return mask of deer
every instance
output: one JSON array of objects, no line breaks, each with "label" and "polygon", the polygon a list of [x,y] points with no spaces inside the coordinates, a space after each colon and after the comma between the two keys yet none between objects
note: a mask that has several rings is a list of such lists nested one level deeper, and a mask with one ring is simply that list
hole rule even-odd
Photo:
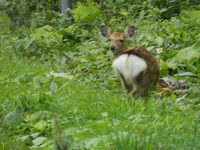
[{"label": "deer", "polygon": [[100,27],[101,34],[108,39],[110,47],[110,49],[114,55],[114,60],[112,64],[114,71],[120,79],[123,87],[127,92],[129,96],[136,100],[141,96],[143,97],[147,96],[148,97],[150,93],[155,87],[158,81],[159,77],[159,65],[153,54],[144,48],[135,46],[129,47],[127,46],[126,41],[134,35],[134,32],[136,28],[135,26],[130,26],[126,28],[125,27],[124,33],[116,32],[112,33],[110,28],[108,26],[102,25]]}]

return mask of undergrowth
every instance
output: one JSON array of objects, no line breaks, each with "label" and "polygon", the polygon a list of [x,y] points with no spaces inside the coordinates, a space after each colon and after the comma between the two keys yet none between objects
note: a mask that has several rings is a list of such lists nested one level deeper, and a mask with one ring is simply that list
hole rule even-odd
[{"label": "undergrowth", "polygon": [[[117,1],[112,4],[108,1],[99,2],[89,1],[82,3],[78,3],[73,11],[66,16],[53,11],[46,11],[29,14],[26,24],[17,26],[13,29],[12,19],[5,12],[0,18],[0,65],[0,150],[23,150],[27,149],[46,150],[54,149],[59,150],[134,150],[176,150],[200,149],[199,141],[200,137],[200,113],[199,109],[200,103],[199,86],[200,68],[199,64],[200,48],[200,29],[199,6],[192,3],[180,2],[177,8],[177,1],[170,2],[149,0],[151,1],[141,1],[137,4],[127,1]],[[168,77],[173,80],[187,80],[187,89],[180,94],[177,92],[157,100],[155,97],[158,92],[153,93],[149,101],[145,101],[141,98],[137,101],[128,101],[117,78],[112,71],[111,66],[113,57],[108,47],[107,41],[101,37],[99,29],[100,24],[107,24],[115,31],[123,31],[126,26],[133,25],[137,27],[134,38],[129,41],[129,45],[138,45],[147,49],[153,53],[159,61],[161,77]]]}]

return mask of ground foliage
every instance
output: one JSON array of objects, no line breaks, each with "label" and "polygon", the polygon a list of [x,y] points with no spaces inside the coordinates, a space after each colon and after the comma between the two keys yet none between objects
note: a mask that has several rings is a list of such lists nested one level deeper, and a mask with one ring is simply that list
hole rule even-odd
[{"label": "ground foliage", "polygon": [[[12,3],[15,7],[15,2],[1,3],[1,7],[11,9],[4,9],[0,18],[0,45],[0,73],[0,93],[1,97],[0,114],[0,137],[0,149],[55,149],[59,150],[72,149],[94,149],[133,150],[146,149],[150,150],[159,149],[200,149],[199,143],[200,133],[199,129],[200,119],[199,104],[200,52],[200,6],[198,1],[164,1],[149,0],[147,1],[111,0],[97,1],[87,1],[77,2],[73,10],[65,17],[47,4],[39,3],[43,7],[29,7],[24,3],[23,11],[17,10],[16,17],[13,12],[16,8],[8,7]],[[102,23],[110,26],[113,30],[122,32],[129,24],[137,27],[134,37],[129,41],[129,45],[136,45],[144,47],[153,53],[160,62],[161,77],[167,76],[172,80],[186,80],[187,88],[182,91],[177,91],[156,101],[154,92],[148,103],[141,99],[137,102],[127,102],[118,80],[112,71],[111,66],[113,56],[109,50],[107,42],[100,34],[99,27]],[[32,12],[22,18],[25,9]],[[17,19],[19,23],[13,29],[13,22]],[[45,11],[36,11],[36,8],[43,10],[45,6]]]}]

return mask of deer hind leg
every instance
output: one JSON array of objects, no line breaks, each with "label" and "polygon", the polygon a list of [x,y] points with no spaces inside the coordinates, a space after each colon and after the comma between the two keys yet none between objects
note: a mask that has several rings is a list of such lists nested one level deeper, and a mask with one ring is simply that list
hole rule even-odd
[{"label": "deer hind leg", "polygon": [[122,85],[125,90],[127,90],[128,94],[129,93],[132,91],[133,87],[128,85],[126,82],[124,77],[123,74],[119,73],[121,80]]},{"label": "deer hind leg", "polygon": [[135,89],[132,93],[132,97],[133,95],[134,100],[136,100],[140,97],[138,96],[141,96],[144,91],[144,88],[140,87],[139,87],[135,88]]},{"label": "deer hind leg", "polygon": [[127,90],[128,95],[128,99],[133,98],[135,100],[137,100],[139,96],[143,93],[145,88],[141,86],[143,85],[141,85],[142,83],[142,78],[143,72],[142,72],[140,73],[139,73],[137,77],[134,79],[132,84],[131,85],[127,84],[125,79],[123,75],[124,74],[119,73],[119,75],[121,79],[122,85],[124,88],[125,89]]},{"label": "deer hind leg", "polygon": [[144,92],[144,87],[142,86],[143,76],[143,71],[141,71],[135,78],[133,81],[133,87],[134,87],[132,91],[131,90],[130,95],[132,95],[135,101],[136,100],[137,100],[140,95]]},{"label": "deer hind leg", "polygon": [[124,88],[125,91],[126,89],[127,95],[126,94],[127,98],[126,102],[129,103],[127,102],[131,100],[132,102],[133,99],[132,94],[130,94],[133,90],[134,87],[127,84],[127,83],[123,75],[124,74],[119,73],[119,74],[123,88]]}]

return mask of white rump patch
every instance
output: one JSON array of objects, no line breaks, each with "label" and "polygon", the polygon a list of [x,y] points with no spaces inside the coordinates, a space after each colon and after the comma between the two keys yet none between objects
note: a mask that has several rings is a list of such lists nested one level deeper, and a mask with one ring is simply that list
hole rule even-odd
[{"label": "white rump patch", "polygon": [[113,66],[114,70],[119,74],[121,74],[123,75],[125,80],[128,85],[129,83],[129,85],[133,83],[133,79],[142,71],[143,71],[147,68],[147,64],[146,64],[145,60],[144,60],[141,58],[135,55],[131,54],[130,55],[128,54],[122,54],[122,55],[115,59],[112,66]]}]

